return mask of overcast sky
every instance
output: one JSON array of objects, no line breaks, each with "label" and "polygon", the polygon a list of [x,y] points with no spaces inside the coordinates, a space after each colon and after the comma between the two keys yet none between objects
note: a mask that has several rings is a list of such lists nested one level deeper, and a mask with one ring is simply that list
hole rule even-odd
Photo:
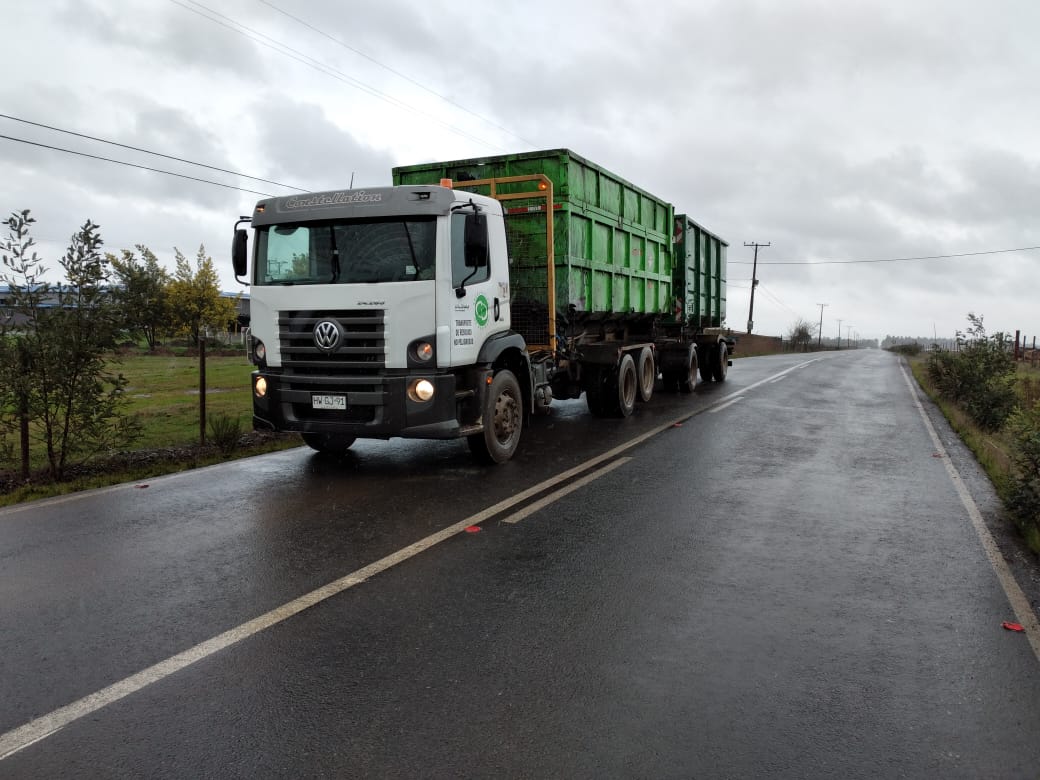
[{"label": "overcast sky", "polygon": [[[970,311],[984,316],[987,328],[1040,335],[1040,249],[1040,216],[1040,4],[1035,1],[795,0],[521,2],[211,0],[37,0],[5,7],[0,113],[309,190],[388,185],[392,166],[539,149],[569,148],[684,210],[729,243],[728,325],[746,331],[753,251],[744,242],[771,243],[760,251],[754,321],[756,333],[786,335],[799,317],[818,325],[823,303],[823,335],[861,337],[954,335]],[[251,210],[259,195],[73,155],[0,137],[0,213],[31,208],[42,255],[55,267],[69,236],[88,218],[99,224],[109,252],[144,243],[171,266],[175,245],[191,258],[202,243],[220,271],[225,289],[236,290],[228,255],[233,222]],[[0,135],[144,165],[265,194],[291,194],[289,188],[127,150],[0,117]],[[956,258],[850,263],[998,251],[1021,250]]]}]

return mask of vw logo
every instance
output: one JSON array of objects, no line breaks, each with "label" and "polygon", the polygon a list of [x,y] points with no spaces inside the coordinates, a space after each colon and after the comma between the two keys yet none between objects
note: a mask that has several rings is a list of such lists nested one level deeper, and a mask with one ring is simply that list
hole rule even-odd
[{"label": "vw logo", "polygon": [[335,351],[339,345],[341,336],[341,332],[338,323],[332,320],[322,320],[314,327],[313,338],[315,345],[318,349],[328,353]]}]

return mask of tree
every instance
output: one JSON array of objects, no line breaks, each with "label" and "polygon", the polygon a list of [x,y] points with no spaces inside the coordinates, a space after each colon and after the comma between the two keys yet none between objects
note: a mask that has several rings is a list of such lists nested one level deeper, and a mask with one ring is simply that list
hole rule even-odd
[{"label": "tree", "polygon": [[811,344],[816,327],[800,317],[792,326],[788,335],[789,342],[793,351],[808,351]]},{"label": "tree", "polygon": [[171,323],[175,330],[190,337],[192,343],[197,345],[201,336],[209,329],[224,332],[237,316],[236,300],[221,297],[218,277],[211,258],[206,256],[204,246],[199,247],[194,268],[179,250],[175,248],[176,269],[168,287]]},{"label": "tree", "polygon": [[45,446],[49,473],[53,479],[63,479],[70,465],[87,460],[108,449],[132,441],[140,431],[137,422],[125,414],[125,377],[109,370],[107,360],[121,325],[119,312],[108,291],[109,269],[99,250],[102,243],[95,224],[88,220],[75,235],[61,263],[66,283],[51,285],[41,281],[46,270],[35,253],[27,254],[33,244],[28,227],[34,222],[28,210],[13,214],[6,222],[9,230],[0,281],[9,284],[11,321],[4,325],[0,338],[6,345],[0,375],[14,382],[16,401],[15,415],[31,420],[33,433]]},{"label": "tree", "polygon": [[123,250],[121,259],[109,253],[106,257],[113,270],[116,284],[112,289],[112,296],[121,309],[124,322],[132,334],[144,336],[150,350],[154,351],[158,345],[160,337],[169,330],[170,307],[168,286],[171,280],[169,274],[160,264],[157,258],[146,246],[136,245],[141,255],[140,261],[131,250]]}]

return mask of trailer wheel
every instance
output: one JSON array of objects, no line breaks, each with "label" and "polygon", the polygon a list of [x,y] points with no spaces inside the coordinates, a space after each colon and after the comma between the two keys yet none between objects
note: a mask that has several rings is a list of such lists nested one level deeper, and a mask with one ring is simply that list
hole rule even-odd
[{"label": "trailer wheel", "polygon": [[483,432],[466,437],[472,454],[480,461],[489,464],[501,463],[510,459],[517,449],[522,431],[523,417],[523,402],[520,386],[514,374],[508,370],[502,370],[495,374],[485,396],[483,412]]},{"label": "trailer wheel", "polygon": [[679,377],[678,382],[679,393],[688,394],[693,392],[696,385],[696,379],[698,371],[698,366],[697,353],[696,349],[690,349],[690,362],[687,370]]},{"label": "trailer wheel", "polygon": [[725,342],[720,342],[716,350],[713,350],[711,363],[712,371],[712,377],[715,381],[720,383],[725,381],[728,370],[728,349]]},{"label": "trailer wheel", "polygon": [[320,453],[335,456],[343,456],[356,440],[355,437],[345,436],[327,433],[302,433],[302,438],[308,446]]},{"label": "trailer wheel", "polygon": [[701,379],[704,383],[712,380],[713,376],[713,361],[710,356],[714,351],[706,349],[702,351],[698,348],[698,356],[703,355],[703,359],[698,360]]},{"label": "trailer wheel", "polygon": [[637,396],[639,392],[639,385],[635,361],[630,354],[625,354],[619,364],[617,374],[614,380],[614,392],[612,396],[612,411],[614,415],[622,418],[630,416],[634,410]]},{"label": "trailer wheel", "polygon": [[611,389],[608,379],[610,373],[608,369],[596,369],[585,389],[586,400],[590,413],[598,417],[607,417],[612,415],[608,400]]},{"label": "trailer wheel", "polygon": [[640,352],[636,362],[638,381],[638,394],[639,400],[646,402],[650,400],[653,394],[654,386],[656,379],[656,367],[653,354],[653,350],[649,347],[644,347]]}]

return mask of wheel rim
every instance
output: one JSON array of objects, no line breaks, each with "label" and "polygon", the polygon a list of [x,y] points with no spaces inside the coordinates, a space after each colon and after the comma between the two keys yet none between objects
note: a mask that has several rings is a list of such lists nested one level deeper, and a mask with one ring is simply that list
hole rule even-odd
[{"label": "wheel rim", "polygon": [[517,432],[519,416],[519,406],[515,397],[511,393],[505,392],[496,397],[493,423],[495,438],[501,444],[507,444]]}]

